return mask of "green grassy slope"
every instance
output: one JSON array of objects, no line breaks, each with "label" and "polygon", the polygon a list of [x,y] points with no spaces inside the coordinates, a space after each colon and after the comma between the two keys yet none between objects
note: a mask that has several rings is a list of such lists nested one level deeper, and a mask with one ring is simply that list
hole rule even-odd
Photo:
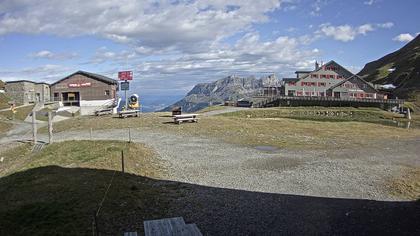
[{"label": "green grassy slope", "polygon": [[[163,174],[152,151],[143,145],[109,141],[75,141],[59,143],[48,146],[40,153],[32,154],[30,145],[24,145],[4,151],[0,155],[4,158],[0,171],[0,235],[88,235],[92,233],[92,226],[93,214],[98,208],[110,181],[114,177],[111,187],[98,215],[101,232],[111,235],[122,235],[123,229],[133,225],[125,219],[133,217],[138,220],[139,225],[135,228],[141,232],[143,220],[167,217],[166,210],[169,204],[167,198],[177,194],[167,192],[177,191],[177,186],[164,186],[157,188],[153,186],[151,179],[142,176],[152,176],[157,177]],[[126,150],[125,160],[126,168],[126,174],[119,172],[121,163],[120,154],[121,148]]]},{"label": "green grassy slope", "polygon": [[[404,98],[410,98],[415,99],[418,94],[420,94],[420,35],[400,49],[366,65],[358,74],[368,81],[379,84],[394,84],[398,88],[393,92],[398,96]],[[394,69],[393,71],[388,70],[390,69]]]}]

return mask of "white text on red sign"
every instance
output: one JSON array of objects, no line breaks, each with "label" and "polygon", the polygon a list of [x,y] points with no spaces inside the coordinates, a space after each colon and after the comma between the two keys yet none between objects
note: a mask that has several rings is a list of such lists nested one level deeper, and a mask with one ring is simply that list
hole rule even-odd
[{"label": "white text on red sign", "polygon": [[131,71],[120,71],[122,72],[118,72],[118,76],[119,80],[132,80],[133,78],[133,72]]},{"label": "white text on red sign", "polygon": [[89,82],[85,82],[87,83],[74,83],[68,84],[68,87],[71,88],[86,87],[90,87],[91,85],[91,83]]}]

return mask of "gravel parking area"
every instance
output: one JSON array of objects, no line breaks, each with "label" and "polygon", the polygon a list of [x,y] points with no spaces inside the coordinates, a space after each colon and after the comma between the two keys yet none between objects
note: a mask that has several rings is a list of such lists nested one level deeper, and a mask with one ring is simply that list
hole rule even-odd
[{"label": "gravel parking area", "polygon": [[[420,233],[420,229],[417,224],[420,220],[420,203],[408,201],[391,193],[387,185],[387,181],[400,175],[410,168],[418,168],[420,164],[417,152],[420,140],[402,141],[396,140],[392,143],[374,145],[370,148],[356,149],[325,150],[321,151],[307,150],[298,151],[275,149],[268,147],[248,147],[231,144],[215,139],[203,137],[185,136],[148,129],[131,129],[131,141],[143,143],[155,149],[168,171],[166,180],[157,180],[156,186],[166,186],[171,181],[182,182],[179,188],[182,197],[174,199],[169,210],[171,216],[183,216],[187,223],[196,223],[205,235],[276,235],[293,234],[364,235],[373,234],[414,235]],[[55,141],[96,139],[100,140],[128,140],[128,131],[123,129],[94,130],[91,138],[89,131],[76,131],[56,133],[54,137]],[[42,133],[40,139],[48,139]]]},{"label": "gravel parking area", "polygon": [[[395,143],[384,148],[378,148],[355,150],[301,151],[277,150],[273,152],[259,150],[254,148],[228,144],[218,140],[199,137],[188,137],[180,135],[144,130],[132,129],[131,133],[132,141],[144,143],[156,150],[159,155],[165,162],[169,171],[169,180],[214,187],[263,192],[339,198],[350,198],[380,200],[401,200],[390,194],[385,184],[389,179],[402,173],[407,167],[420,166],[420,161],[417,157],[416,148],[420,144],[420,140],[415,140],[403,143]],[[93,132],[93,139],[108,139],[128,140],[127,130],[100,130]],[[82,132],[63,132],[55,135],[54,140],[89,139],[91,134],[87,131]],[[397,148],[403,145],[405,148]]]}]

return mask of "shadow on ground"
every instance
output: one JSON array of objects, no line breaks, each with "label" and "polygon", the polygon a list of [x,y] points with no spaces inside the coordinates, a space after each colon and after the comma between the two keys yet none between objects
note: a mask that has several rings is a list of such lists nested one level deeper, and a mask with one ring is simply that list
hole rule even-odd
[{"label": "shadow on ground", "polygon": [[125,231],[143,231],[143,220],[178,216],[182,216],[187,223],[196,223],[204,235],[273,235],[286,234],[301,235],[305,234],[318,235],[420,235],[420,202],[388,202],[353,199],[340,199],[254,192],[209,187],[154,179],[107,170],[76,168],[64,168],[56,166],[48,166],[19,172],[0,179],[0,235],[91,235],[93,215],[97,210],[111,179],[113,179],[110,189],[99,212],[98,221],[101,235],[121,235]]}]

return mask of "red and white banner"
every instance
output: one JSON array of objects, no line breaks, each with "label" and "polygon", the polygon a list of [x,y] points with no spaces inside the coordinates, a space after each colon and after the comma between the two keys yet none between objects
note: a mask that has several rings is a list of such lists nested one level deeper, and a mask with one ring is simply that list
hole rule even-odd
[{"label": "red and white banner", "polygon": [[133,72],[131,71],[120,71],[122,72],[118,72],[118,76],[119,80],[123,80],[124,81],[129,80],[133,80]]},{"label": "red and white banner", "polygon": [[68,87],[71,88],[88,87],[92,86],[91,85],[91,84],[90,82],[87,82],[83,83],[72,83],[68,84]]}]

